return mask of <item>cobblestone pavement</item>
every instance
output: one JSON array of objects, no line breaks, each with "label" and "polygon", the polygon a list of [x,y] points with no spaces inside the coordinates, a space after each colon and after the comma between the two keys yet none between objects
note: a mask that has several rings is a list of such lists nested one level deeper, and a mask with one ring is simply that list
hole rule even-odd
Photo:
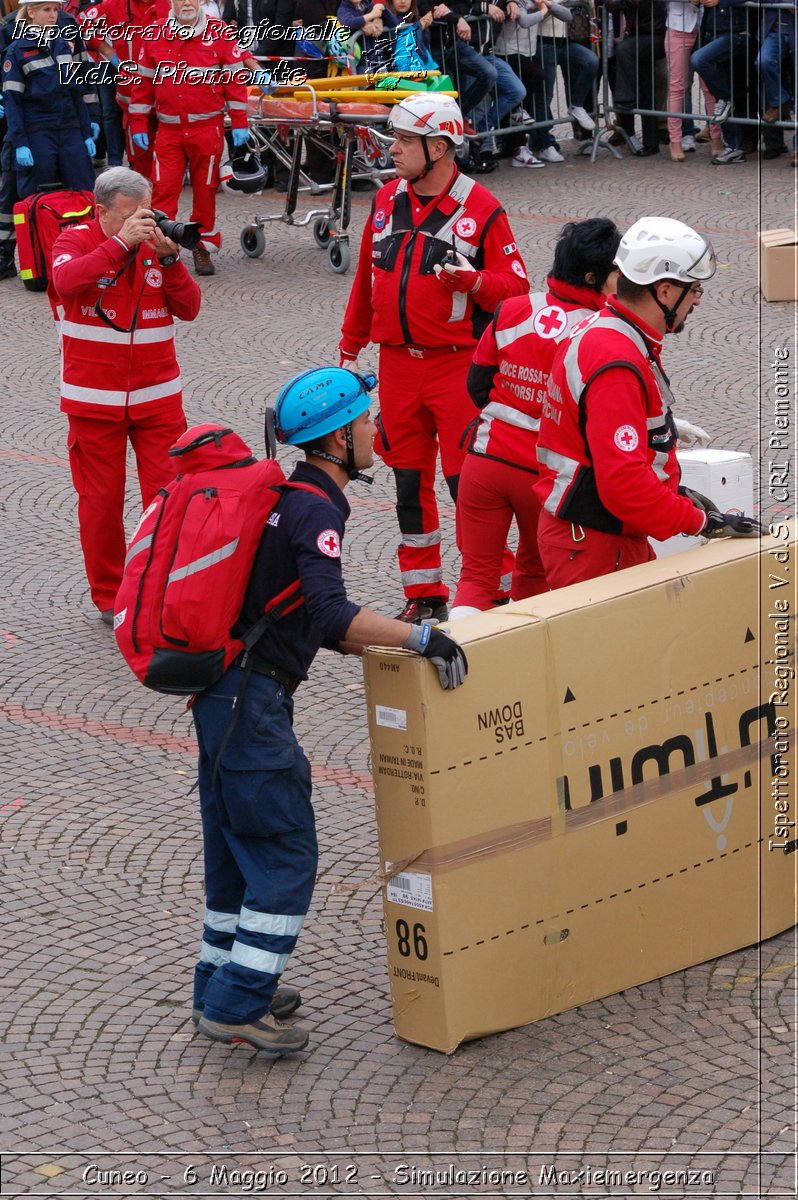
[{"label": "cobblestone pavement", "polygon": [[[375,868],[376,842],[360,664],[323,653],[297,704],[297,729],[313,763],[322,860],[316,895],[288,977],[303,990],[302,1018],[313,1034],[307,1052],[279,1061],[195,1037],[189,1020],[191,972],[199,938],[202,903],[199,827],[193,783],[194,743],[183,704],[146,692],[129,676],[89,601],[82,569],[65,447],[65,420],[57,411],[57,346],[47,302],[9,280],[0,293],[4,377],[0,647],[4,680],[0,703],[5,769],[0,811],[4,832],[3,974],[0,993],[4,1062],[2,1195],[237,1195],[260,1190],[279,1195],[646,1195],[658,1189],[656,1171],[694,1172],[659,1184],[667,1196],[782,1196],[795,1194],[793,971],[797,948],[792,934],[517,1030],[464,1046],[450,1058],[401,1042],[392,1033]],[[793,305],[759,303],[756,287],[756,230],[794,221],[794,174],[788,159],[716,169],[705,148],[684,163],[575,159],[529,174],[505,166],[486,181],[504,201],[534,282],[541,283],[562,222],[607,213],[623,226],[651,211],[691,221],[712,236],[721,266],[683,337],[667,342],[666,361],[682,413],[708,427],[719,445],[761,456],[759,426],[770,429],[768,388],[774,346],[795,348]],[[263,258],[245,259],[237,235],[254,211],[277,212],[277,197],[219,199],[226,244],[198,321],[178,332],[189,419],[225,419],[260,447],[263,406],[290,373],[332,356],[351,277],[333,276],[308,231],[270,224]],[[346,572],[352,596],[391,614],[399,600],[390,480],[380,468],[370,492],[353,486]],[[530,1172],[502,1184],[411,1174],[420,1171],[500,1168]],[[358,194],[353,209],[353,260],[369,197]],[[597,1171],[638,1171],[639,1181],[610,1185]],[[444,503],[452,572],[453,511]],[[102,1173],[114,1170],[135,1173],[117,1185]]]}]

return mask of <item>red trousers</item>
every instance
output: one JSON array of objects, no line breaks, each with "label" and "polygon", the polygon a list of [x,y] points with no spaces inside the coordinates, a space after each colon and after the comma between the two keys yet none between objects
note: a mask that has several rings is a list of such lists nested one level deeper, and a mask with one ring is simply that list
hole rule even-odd
[{"label": "red trousers", "polygon": [[153,158],[153,149],[157,127],[157,121],[154,114],[150,114],[148,131],[149,141],[149,146],[147,150],[143,150],[134,144],[129,129],[129,117],[126,107],[123,111],[123,124],[125,135],[125,146],[129,167],[149,180],[152,176]]},{"label": "red trousers", "polygon": [[617,571],[649,561],[656,557],[646,537],[606,533],[577,526],[541,511],[538,526],[538,544],[549,587],[554,589]]},{"label": "red trousers", "polygon": [[166,452],[187,427],[181,405],[171,405],[142,418],[128,415],[121,421],[69,415],[68,449],[73,483],[78,496],[78,517],[81,545],[93,603],[101,612],[112,608],[122,576],[126,547],[123,517],[125,493],[125,460],[128,437],[135,452],[143,509],[147,507],[159,489],[174,477],[176,468]]},{"label": "red trousers", "polygon": [[457,537],[462,556],[461,571],[453,606],[468,606],[484,610],[492,607],[498,594],[508,532],[514,516],[517,523],[519,536],[510,594],[514,601],[548,591],[537,542],[538,520],[540,505],[532,487],[535,476],[526,471],[478,454],[466,454],[461,471],[457,502]]},{"label": "red trousers", "polygon": [[464,452],[459,445],[464,429],[478,413],[467,391],[466,380],[473,353],[471,347],[460,351],[428,352],[424,358],[416,358],[403,348],[383,346],[380,352],[380,430],[375,441],[375,450],[394,471],[397,497],[396,510],[401,535],[398,556],[404,594],[409,598],[432,596],[448,598],[449,589],[444,585],[441,562],[441,533],[435,487],[437,458],[440,451],[441,468],[454,501],[457,497],[458,483]]},{"label": "red trousers", "polygon": [[159,122],[154,147],[153,176],[153,207],[160,209],[171,219],[176,218],[185,171],[188,164],[192,193],[192,210],[190,220],[199,223],[202,234],[202,244],[207,249],[219,249],[221,245],[221,233],[215,228],[216,210],[216,194],[219,182],[219,169],[225,147],[222,119],[176,125]]}]

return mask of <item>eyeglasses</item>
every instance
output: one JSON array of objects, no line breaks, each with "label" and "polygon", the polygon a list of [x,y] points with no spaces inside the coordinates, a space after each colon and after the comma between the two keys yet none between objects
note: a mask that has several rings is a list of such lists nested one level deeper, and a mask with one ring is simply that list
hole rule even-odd
[{"label": "eyeglasses", "polygon": [[704,294],[704,288],[699,284],[689,289],[689,294],[694,297],[699,298]]}]

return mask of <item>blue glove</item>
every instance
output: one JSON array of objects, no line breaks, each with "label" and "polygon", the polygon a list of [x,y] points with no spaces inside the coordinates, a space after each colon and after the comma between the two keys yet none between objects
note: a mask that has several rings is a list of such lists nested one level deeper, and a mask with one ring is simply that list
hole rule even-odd
[{"label": "blue glove", "polygon": [[34,159],[29,147],[22,146],[17,148],[15,152],[16,165],[21,168],[32,168],[34,165]]},{"label": "blue glove", "polygon": [[112,66],[117,67],[120,65],[120,61],[118,55],[114,52],[111,57],[108,61],[110,62]]},{"label": "blue glove", "polygon": [[91,138],[95,140],[99,137],[100,130],[100,126],[95,121],[90,123],[91,134]]},{"label": "blue glove", "polygon": [[93,138],[89,136],[89,138],[84,139],[84,144],[90,158],[94,158],[96,155],[96,144]]},{"label": "blue glove", "polygon": [[4,118],[4,106],[2,102],[2,100],[0,100],[0,118]]},{"label": "blue glove", "polygon": [[265,94],[269,94],[278,86],[272,82],[272,73],[269,69],[264,69],[253,72],[252,79],[252,85],[260,87]]},{"label": "blue glove", "polygon": [[245,146],[249,140],[249,129],[232,129],[232,139],[234,147],[239,148]]},{"label": "blue glove", "polygon": [[135,146],[142,150],[146,151],[149,147],[149,137],[147,133],[137,133],[132,135],[132,141]]}]

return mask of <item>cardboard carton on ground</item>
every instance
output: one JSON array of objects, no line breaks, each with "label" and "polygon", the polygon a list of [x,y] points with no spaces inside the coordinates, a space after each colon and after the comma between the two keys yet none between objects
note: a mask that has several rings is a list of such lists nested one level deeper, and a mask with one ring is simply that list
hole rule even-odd
[{"label": "cardboard carton on ground", "polygon": [[[432,665],[402,651],[370,650],[364,661],[382,868],[389,971],[396,1033],[410,1041],[450,1053],[464,1040],[522,1025],[737,949],[783,930],[795,922],[796,831],[794,805],[796,684],[776,676],[776,663],[794,665],[796,547],[794,530],[781,526],[782,538],[716,541],[689,552],[457,622],[455,631],[467,650],[471,670],[463,688],[444,693]],[[789,771],[785,793],[776,767]]]},{"label": "cardboard carton on ground", "polygon": [[798,300],[798,230],[794,228],[763,231],[758,234],[760,290],[767,301]]},{"label": "cardboard carton on ground", "polygon": [[[712,448],[678,450],[677,455],[682,474],[681,481],[683,485],[693,489],[713,500],[720,512],[731,512],[753,514],[753,464],[750,454]],[[649,539],[658,558],[665,557],[705,543],[701,535],[694,536],[677,535],[664,541]]]}]

